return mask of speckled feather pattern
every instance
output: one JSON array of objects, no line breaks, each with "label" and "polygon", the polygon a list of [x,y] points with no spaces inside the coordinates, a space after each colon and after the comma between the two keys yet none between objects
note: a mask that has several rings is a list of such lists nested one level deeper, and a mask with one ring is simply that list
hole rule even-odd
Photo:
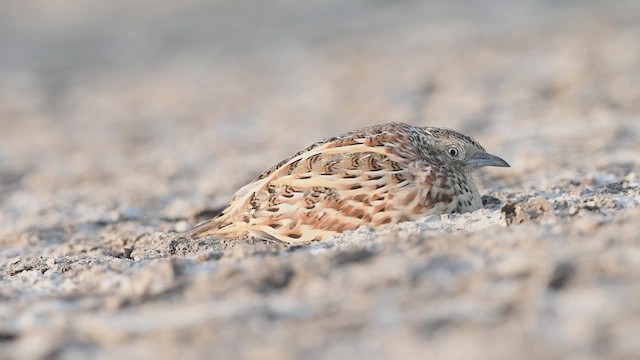
[{"label": "speckled feather pattern", "polygon": [[380,230],[405,221],[415,220],[433,214],[474,211],[482,206],[481,198],[468,170],[461,161],[452,160],[443,148],[452,144],[466,152],[484,152],[483,148],[471,138],[449,129],[418,127],[402,123],[390,123],[357,130],[316,143],[277,164],[237,191],[222,214],[192,229],[187,235],[193,238],[214,235],[230,238],[248,235],[290,243],[299,243],[322,240],[347,230],[354,230],[364,224]]}]

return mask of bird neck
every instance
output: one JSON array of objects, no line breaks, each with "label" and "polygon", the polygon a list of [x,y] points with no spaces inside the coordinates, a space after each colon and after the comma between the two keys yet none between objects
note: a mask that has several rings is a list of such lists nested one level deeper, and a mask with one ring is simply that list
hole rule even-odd
[{"label": "bird neck", "polygon": [[471,173],[463,172],[462,175],[455,178],[453,186],[456,190],[456,199],[457,205],[454,212],[459,212],[461,213],[474,211],[482,208],[482,201],[480,193],[475,183]]}]

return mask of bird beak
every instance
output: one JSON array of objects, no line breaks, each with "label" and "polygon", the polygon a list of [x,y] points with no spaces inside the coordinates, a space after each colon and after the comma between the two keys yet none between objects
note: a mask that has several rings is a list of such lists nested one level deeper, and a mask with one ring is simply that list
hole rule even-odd
[{"label": "bird beak", "polygon": [[499,157],[491,154],[485,153],[476,153],[467,160],[469,165],[475,168],[486,167],[484,166],[506,167],[511,167],[506,161]]}]

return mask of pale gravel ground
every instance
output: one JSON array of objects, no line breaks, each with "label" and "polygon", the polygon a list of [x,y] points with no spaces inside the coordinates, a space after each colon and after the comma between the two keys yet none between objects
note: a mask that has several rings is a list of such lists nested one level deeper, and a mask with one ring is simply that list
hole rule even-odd
[{"label": "pale gravel ground", "polygon": [[[0,359],[222,358],[307,359],[396,358],[491,359],[637,359],[640,355],[640,38],[640,3],[614,2],[459,1],[437,6],[437,2],[333,1],[218,2],[215,6],[195,1],[115,2],[93,3],[63,0],[54,2],[15,2],[4,4],[0,20]],[[174,235],[221,208],[237,188],[280,159],[317,140],[357,127],[391,121],[451,127],[474,136],[490,151],[510,161],[512,169],[486,169],[477,175],[487,201],[486,209],[469,214],[427,218],[380,233],[364,228],[327,242],[288,249],[258,241],[219,243],[212,239],[187,243]]]}]

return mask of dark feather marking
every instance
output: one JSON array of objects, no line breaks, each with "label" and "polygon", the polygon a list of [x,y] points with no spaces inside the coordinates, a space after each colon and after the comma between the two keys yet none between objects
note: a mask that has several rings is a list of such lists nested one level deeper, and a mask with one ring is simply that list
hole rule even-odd
[{"label": "dark feather marking", "polygon": [[401,183],[407,180],[406,179],[404,176],[404,175],[397,173],[395,173],[391,175],[397,182],[397,183]]},{"label": "dark feather marking", "polygon": [[298,165],[300,161],[300,159],[296,160],[287,166],[287,174],[290,175],[292,174],[294,170]]}]

